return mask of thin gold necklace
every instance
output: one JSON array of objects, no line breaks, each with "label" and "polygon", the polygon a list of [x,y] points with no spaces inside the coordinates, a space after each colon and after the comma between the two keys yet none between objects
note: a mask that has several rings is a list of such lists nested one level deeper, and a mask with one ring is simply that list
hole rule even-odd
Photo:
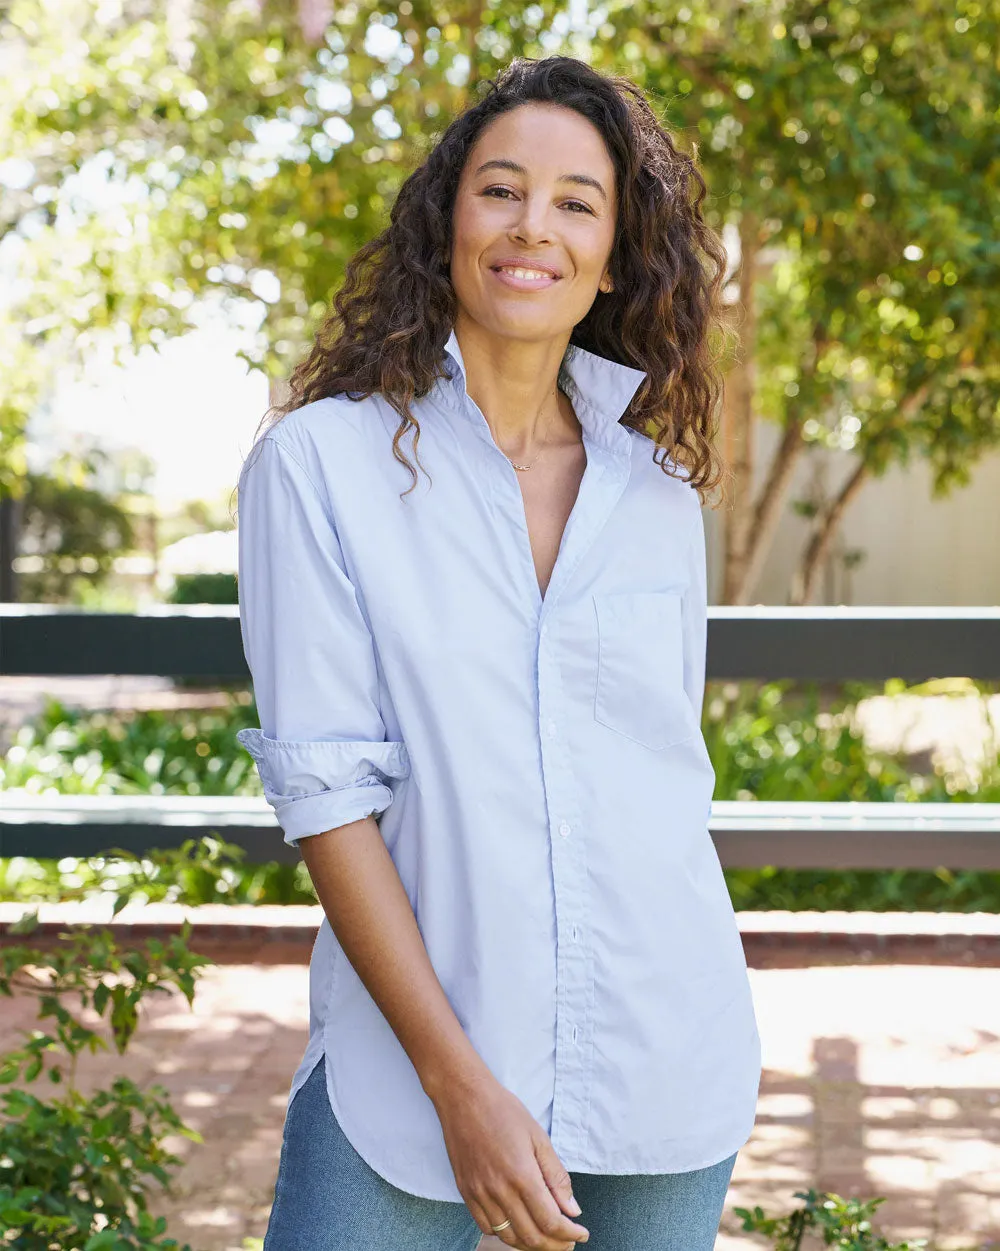
[{"label": "thin gold necklace", "polygon": [[[538,457],[546,444],[544,439],[539,447],[535,457],[530,465],[521,465],[516,463],[500,448],[502,453],[516,471],[522,472],[529,470],[537,461]],[[490,427],[495,443],[499,448],[499,444],[494,433]],[[549,428],[552,423],[551,418],[548,424]]]}]

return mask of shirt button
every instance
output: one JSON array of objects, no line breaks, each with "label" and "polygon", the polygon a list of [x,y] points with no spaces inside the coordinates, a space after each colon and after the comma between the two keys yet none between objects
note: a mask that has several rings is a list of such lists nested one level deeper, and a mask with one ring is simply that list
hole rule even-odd
[{"label": "shirt button", "polygon": [[547,724],[547,733],[550,738],[555,737],[557,733],[557,726],[554,720],[550,720]]},{"label": "shirt button", "polygon": [[566,837],[571,833],[571,828],[570,824],[564,821],[559,826],[559,832],[561,836]]}]

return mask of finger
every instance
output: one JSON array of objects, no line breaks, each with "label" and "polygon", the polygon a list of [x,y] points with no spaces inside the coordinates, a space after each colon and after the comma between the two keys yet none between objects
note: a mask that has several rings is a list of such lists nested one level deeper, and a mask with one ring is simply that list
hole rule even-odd
[{"label": "finger", "polygon": [[568,1242],[581,1242],[589,1239],[589,1232],[586,1227],[567,1216],[560,1208],[552,1192],[544,1183],[543,1178],[535,1185],[522,1188],[521,1197],[532,1222],[543,1235],[558,1242],[561,1248]]},{"label": "finger", "polygon": [[530,1251],[528,1245],[519,1239],[512,1225],[499,1232],[495,1232],[491,1235],[516,1251]]},{"label": "finger", "polygon": [[503,1200],[507,1215],[510,1219],[518,1241],[538,1251],[566,1251],[566,1245],[590,1236],[579,1226],[579,1233],[574,1232],[577,1228],[560,1213],[547,1189],[545,1193],[548,1203],[540,1223],[524,1201],[524,1192],[512,1194]]},{"label": "finger", "polygon": [[581,1216],[581,1209],[573,1194],[572,1179],[547,1137],[533,1142],[536,1159],[545,1184],[561,1210],[572,1222]]},{"label": "finger", "polygon": [[492,1234],[492,1224],[500,1224],[506,1217],[498,1217],[493,1221],[483,1206],[477,1201],[470,1199],[466,1199],[466,1204],[475,1222],[482,1233],[488,1235]]},{"label": "finger", "polygon": [[501,1231],[494,1231],[494,1226],[503,1224],[508,1218],[509,1214],[494,1199],[490,1199],[477,1206],[485,1218],[485,1224],[480,1226],[484,1233],[490,1234],[510,1246],[515,1247],[520,1245],[517,1241],[517,1234],[514,1227],[513,1222]]}]

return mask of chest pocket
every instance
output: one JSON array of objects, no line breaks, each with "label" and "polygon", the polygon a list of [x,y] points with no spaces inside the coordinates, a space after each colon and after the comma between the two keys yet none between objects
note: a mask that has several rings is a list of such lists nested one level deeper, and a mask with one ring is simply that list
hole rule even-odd
[{"label": "chest pocket", "polygon": [[598,667],[595,706],[596,721],[656,751],[694,736],[697,729],[693,711],[683,688],[683,639],[680,591],[606,593],[594,596],[598,630]]}]

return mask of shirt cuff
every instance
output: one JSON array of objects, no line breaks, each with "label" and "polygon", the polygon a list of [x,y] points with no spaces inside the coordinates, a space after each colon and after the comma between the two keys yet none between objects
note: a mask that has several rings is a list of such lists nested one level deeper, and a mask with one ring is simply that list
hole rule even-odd
[{"label": "shirt cuff", "polygon": [[394,798],[387,780],[408,778],[411,765],[403,742],[297,741],[269,738],[259,729],[248,728],[238,731],[236,739],[255,760],[267,800],[284,832],[284,841],[294,846],[299,838],[314,835],[386,810]]}]

